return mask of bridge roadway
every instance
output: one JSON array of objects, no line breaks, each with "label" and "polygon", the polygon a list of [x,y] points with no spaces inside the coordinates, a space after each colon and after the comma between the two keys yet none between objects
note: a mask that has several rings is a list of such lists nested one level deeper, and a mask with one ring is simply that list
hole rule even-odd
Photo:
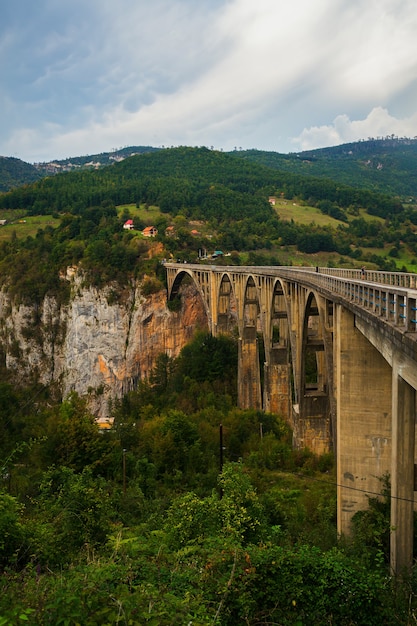
[{"label": "bridge roadway", "polygon": [[[367,508],[367,496],[381,493],[381,477],[389,473],[391,482],[391,568],[398,574],[412,567],[416,420],[417,360],[417,275],[413,274],[310,267],[246,267],[166,263],[169,301],[180,297],[183,281],[192,281],[200,295],[207,314],[208,327],[213,336],[238,330],[238,403],[243,408],[257,408],[283,415],[293,428],[295,446],[310,448],[318,453],[334,450],[337,464],[338,533],[349,534],[352,516],[359,510]],[[263,388],[260,381],[259,342],[265,350]]]}]

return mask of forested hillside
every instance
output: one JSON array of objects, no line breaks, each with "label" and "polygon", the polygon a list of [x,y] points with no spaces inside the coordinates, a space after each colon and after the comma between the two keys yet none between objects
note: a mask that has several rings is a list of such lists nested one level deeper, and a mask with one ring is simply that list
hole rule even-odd
[{"label": "forested hillside", "polygon": [[90,155],[79,156],[43,163],[36,163],[35,167],[42,176],[82,169],[96,169],[104,167],[123,160],[134,155],[157,151],[160,149],[149,146],[130,146],[116,150]]},{"label": "forested hillside", "polygon": [[255,150],[239,151],[238,154],[243,158],[275,168],[282,171],[303,175],[327,178],[341,183],[392,195],[400,197],[407,201],[411,199],[415,201],[417,197],[417,183],[415,175],[417,167],[417,139],[388,137],[384,139],[373,139],[332,147],[288,154]]},{"label": "forested hillside", "polygon": [[[132,157],[110,167],[91,172],[86,171],[45,178],[30,187],[17,190],[0,198],[0,207],[12,209],[24,207],[29,213],[37,213],[68,210],[75,213],[78,206],[93,205],[106,201],[115,204],[134,202],[140,200],[159,205],[162,211],[168,210],[174,214],[180,210],[184,210],[196,218],[216,217],[220,219],[233,219],[242,213],[241,203],[254,205],[261,194],[265,204],[269,193],[282,192],[288,199],[296,196],[313,203],[323,200],[335,202],[344,208],[361,205],[366,207],[368,212],[385,217],[401,211],[401,204],[388,196],[341,185],[328,180],[283,173],[267,167],[243,161],[238,157],[202,148],[176,148]],[[243,207],[243,213],[258,214],[259,207],[253,206],[252,210]]]},{"label": "forested hillside", "polygon": [[[406,201],[417,199],[417,186],[415,175],[417,164],[417,138],[385,137],[324,148],[286,154],[255,149],[249,150],[236,149],[229,154],[254,163],[259,163],[280,171],[303,176],[325,178],[347,185],[399,197]],[[135,155],[165,151],[165,148],[157,148],[149,146],[129,146],[112,151],[69,158],[31,165],[18,159],[1,157],[0,164],[0,191],[6,191],[21,185],[31,183],[41,177],[59,173],[88,169],[101,169]]]},{"label": "forested hillside", "polygon": [[29,184],[41,178],[41,174],[34,166],[19,159],[10,157],[4,157],[0,156],[0,193],[5,192],[25,184]]},{"label": "forested hillside", "polygon": [[[399,197],[406,201],[417,198],[417,186],[415,175],[417,164],[417,138],[399,138],[392,135],[384,138],[372,139],[325,148],[286,154],[269,151],[236,149],[228,154],[288,173],[329,179],[347,185]],[[0,171],[0,191],[6,191],[20,185],[30,183],[42,176],[85,169],[100,169],[135,155],[162,151],[166,149],[147,146],[129,146],[112,151],[69,158],[31,165],[18,159],[6,158]]]},{"label": "forested hillside", "polygon": [[[390,269],[417,267],[417,246],[416,237],[417,211],[389,196],[336,183],[328,180],[285,173],[226,154],[202,148],[175,148],[131,157],[100,170],[73,172],[48,177],[0,196],[0,214],[10,221],[0,232],[0,254],[1,282],[20,297],[38,299],[66,288],[66,283],[59,278],[60,272],[70,265],[80,265],[88,274],[93,283],[99,285],[111,280],[125,281],[150,270],[149,249],[157,242],[161,244],[154,260],[174,257],[196,262],[200,250],[219,250],[230,255],[226,262],[258,264],[325,263],[353,265],[366,262],[377,268]],[[24,218],[49,214],[54,223],[28,237],[18,237]],[[294,219],[282,219],[279,211],[295,206],[311,219],[299,223]],[[158,228],[158,236],[151,242],[142,237],[140,231],[146,224]],[[127,232],[122,228],[124,220],[135,215],[136,229]],[[276,207],[269,202],[271,195],[277,199]],[[167,227],[173,228],[173,236],[168,236]],[[309,259],[310,254],[328,255]],[[324,221],[315,223],[319,214]]]}]

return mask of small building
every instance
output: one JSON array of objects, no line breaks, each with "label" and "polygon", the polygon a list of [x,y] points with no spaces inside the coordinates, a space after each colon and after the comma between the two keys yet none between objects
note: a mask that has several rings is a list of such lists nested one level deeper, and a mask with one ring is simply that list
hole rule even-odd
[{"label": "small building", "polygon": [[220,250],[215,250],[213,254],[212,253],[212,257],[213,259],[223,256],[223,252]]},{"label": "small building", "polygon": [[156,227],[153,226],[149,226],[142,230],[142,235],[145,237],[155,237],[158,233],[158,231]]},{"label": "small building", "polygon": [[134,228],[134,224],[132,219],[128,219],[123,225],[123,228],[129,230],[135,229]]},{"label": "small building", "polygon": [[165,230],[165,235],[168,236],[173,236],[175,234],[175,230],[174,226],[170,225]]},{"label": "small building", "polygon": [[6,225],[7,224],[7,220],[5,219],[1,219],[0,222],[0,226]]},{"label": "small building", "polygon": [[269,199],[269,203],[273,206],[277,205],[276,204],[276,197],[274,196],[270,196]]}]

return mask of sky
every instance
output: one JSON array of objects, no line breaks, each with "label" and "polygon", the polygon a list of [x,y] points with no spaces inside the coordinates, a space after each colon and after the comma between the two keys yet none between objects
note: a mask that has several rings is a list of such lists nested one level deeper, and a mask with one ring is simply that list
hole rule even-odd
[{"label": "sky", "polygon": [[417,0],[179,0],[24,0],[2,1],[0,25],[0,155],[16,157],[31,163],[101,153],[128,146],[205,146],[224,151],[253,148],[284,153],[295,152],[390,135],[417,137]]}]

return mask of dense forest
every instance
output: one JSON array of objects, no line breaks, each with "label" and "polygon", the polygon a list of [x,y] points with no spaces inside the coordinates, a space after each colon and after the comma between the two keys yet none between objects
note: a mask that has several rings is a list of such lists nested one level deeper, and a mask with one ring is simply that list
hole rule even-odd
[{"label": "dense forest", "polygon": [[414,201],[417,197],[417,186],[414,175],[417,159],[417,138],[401,138],[390,136],[385,138],[373,139],[331,147],[296,153],[284,154],[255,150],[239,151],[239,155],[243,158],[287,172],[310,176],[328,178],[341,183],[365,189],[369,189]]},{"label": "dense forest", "polygon": [[[417,196],[417,187],[414,174],[417,160],[417,138],[401,138],[391,135],[331,147],[286,154],[261,150],[236,148],[229,154],[252,162],[259,163],[286,173],[330,179],[351,186],[376,191],[414,201]],[[0,166],[0,191],[5,191],[32,182],[37,178],[66,171],[103,168],[135,155],[151,152],[165,151],[165,148],[157,148],[149,146],[129,146],[108,152],[73,157],[65,159],[31,165],[14,158],[3,157]]]},{"label": "dense forest", "polygon": [[21,186],[25,184],[29,184],[41,178],[41,175],[34,166],[24,162],[19,159],[11,157],[0,157],[0,193],[9,191],[11,189]]},{"label": "dense forest", "polygon": [[401,204],[389,196],[338,184],[333,181],[284,173],[264,166],[247,162],[238,157],[202,148],[178,148],[134,156],[112,166],[95,171],[84,171],[44,178],[34,185],[17,189],[10,193],[0,197],[0,207],[4,209],[16,209],[23,206],[30,212],[38,214],[46,212],[68,210],[75,212],[82,206],[93,206],[106,201],[118,205],[142,200],[150,204],[158,204],[163,212],[167,210],[175,215],[179,210],[186,210],[195,218],[235,219],[240,214],[251,217],[258,213],[257,195],[261,194],[266,204],[265,192],[281,190],[288,199],[296,196],[313,204],[325,200],[336,203],[342,208],[353,206],[366,206],[369,213],[385,217],[401,212]]}]

